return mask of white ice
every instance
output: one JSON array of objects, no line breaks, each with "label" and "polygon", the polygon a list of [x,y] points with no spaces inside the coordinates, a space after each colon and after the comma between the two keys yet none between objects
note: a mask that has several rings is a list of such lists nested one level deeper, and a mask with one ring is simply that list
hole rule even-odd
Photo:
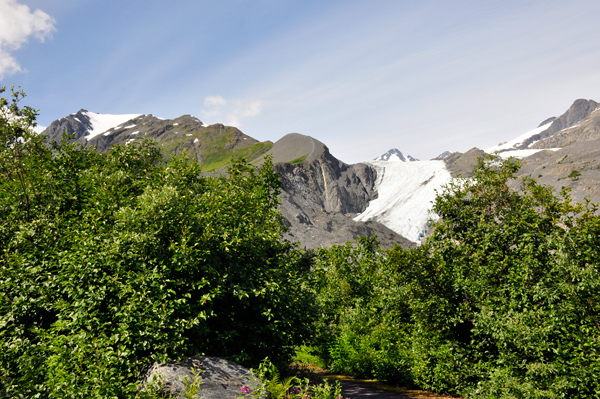
[{"label": "white ice", "polygon": [[434,161],[398,162],[380,161],[366,161],[377,170],[377,180],[375,184],[378,194],[378,198],[370,202],[366,210],[353,219],[357,221],[364,221],[373,220],[379,222],[410,240],[419,243],[427,229],[428,220],[437,218],[429,212],[436,197],[436,191],[449,182],[452,178],[443,161],[436,160]]},{"label": "white ice", "polygon": [[530,131],[521,135],[514,139],[503,144],[488,148],[484,150],[487,153],[493,153],[501,151],[513,149],[516,146],[522,143],[526,140],[534,135],[538,134],[549,128],[552,122],[551,122]]},{"label": "white ice", "polygon": [[88,134],[85,138],[89,140],[109,130],[141,115],[142,114],[127,114],[119,115],[99,114],[91,112],[86,112],[82,114],[89,116],[92,127],[88,130]]},{"label": "white ice", "polygon": [[538,152],[547,150],[556,151],[560,149],[561,148],[549,148],[547,149],[528,149],[520,150],[504,151],[498,154],[501,158],[506,159],[510,157],[520,158],[519,159],[527,157],[534,154]]}]

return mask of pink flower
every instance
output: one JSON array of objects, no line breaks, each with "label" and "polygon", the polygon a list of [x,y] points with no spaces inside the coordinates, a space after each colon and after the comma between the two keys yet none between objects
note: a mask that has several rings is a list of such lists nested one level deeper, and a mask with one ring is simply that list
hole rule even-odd
[{"label": "pink flower", "polygon": [[252,392],[252,391],[249,386],[243,385],[240,389],[240,393],[245,395],[246,394],[251,394]]}]

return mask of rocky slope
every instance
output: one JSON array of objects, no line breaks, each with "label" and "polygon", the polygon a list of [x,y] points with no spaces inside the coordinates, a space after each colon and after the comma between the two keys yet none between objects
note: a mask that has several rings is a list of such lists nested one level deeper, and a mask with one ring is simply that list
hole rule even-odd
[{"label": "rocky slope", "polygon": [[[428,227],[429,211],[436,191],[458,176],[469,178],[478,158],[487,155],[484,151],[474,148],[464,153],[445,152],[431,161],[419,161],[394,149],[371,161],[349,165],[335,158],[325,144],[311,137],[295,133],[289,134],[276,142],[259,142],[236,128],[219,124],[208,126],[189,114],[167,121],[151,115],[101,115],[82,110],[52,123],[43,133],[55,140],[65,131],[72,132],[76,140],[86,146],[94,146],[100,151],[106,151],[115,144],[127,144],[145,138],[155,140],[162,147],[167,158],[185,151],[197,160],[205,171],[219,170],[233,157],[244,157],[259,166],[267,155],[271,156],[283,183],[280,208],[288,228],[285,238],[309,248],[343,243],[363,235],[377,234],[384,247],[389,247],[397,243],[405,247],[414,245],[426,234]],[[498,153],[503,157],[516,156],[524,160],[520,176],[531,176],[559,191],[564,187],[571,188],[574,200],[582,201],[586,198],[600,203],[600,104],[592,100],[577,100],[563,115],[546,119],[536,129],[485,151]]]},{"label": "rocky slope", "polygon": [[291,241],[298,241],[307,248],[313,248],[335,244],[341,244],[361,236],[376,234],[384,247],[390,247],[397,243],[407,248],[414,244],[389,228],[375,221],[360,222],[352,220],[356,215],[364,211],[371,200],[378,196],[374,188],[376,177],[375,170],[365,164],[348,165],[335,158],[324,144],[311,137],[294,133],[285,136],[275,143],[270,153],[275,162],[275,169],[281,176],[283,187],[280,210],[285,218],[285,222],[288,228],[285,238]]},{"label": "rocky slope", "polygon": [[105,115],[92,113],[82,109],[76,113],[55,121],[41,133],[48,136],[51,141],[59,141],[64,131],[73,134],[75,140],[86,146],[93,146],[100,152],[108,151],[110,147],[118,144],[123,145],[149,138],[160,144],[166,159],[185,151],[199,162],[203,170],[210,171],[224,166],[230,161],[231,157],[253,159],[259,157],[272,147],[272,142],[260,142],[234,127],[217,124],[206,126],[198,119],[190,115],[185,115],[168,121],[153,115]]}]

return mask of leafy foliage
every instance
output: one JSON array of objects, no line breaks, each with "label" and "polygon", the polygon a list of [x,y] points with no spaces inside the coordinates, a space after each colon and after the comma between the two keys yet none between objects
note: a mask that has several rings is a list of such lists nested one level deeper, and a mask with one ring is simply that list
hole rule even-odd
[{"label": "leafy foliage", "polygon": [[442,217],[424,244],[407,252],[398,247],[386,253],[372,250],[361,241],[354,247],[331,247],[318,262],[326,262],[318,291],[319,302],[324,309],[322,322],[333,331],[328,340],[332,366],[358,376],[372,376],[393,382],[412,383],[423,388],[474,397],[507,398],[597,397],[599,392],[600,290],[600,222],[596,206],[589,203],[574,205],[564,190],[560,199],[531,178],[522,179],[520,192],[510,189],[508,184],[520,167],[519,160],[500,161],[492,157],[479,161],[472,180],[455,181],[438,194],[433,210]]},{"label": "leafy foliage", "polygon": [[135,394],[137,376],[149,363],[201,353],[229,358],[243,364],[255,364],[267,355],[282,363],[293,354],[293,347],[309,337],[313,305],[305,285],[312,259],[280,240],[282,225],[277,206],[280,182],[267,161],[260,170],[236,160],[222,177],[201,177],[198,165],[181,156],[161,167],[160,151],[150,143],[114,147],[108,154],[100,154],[67,141],[45,145],[44,138],[31,132],[37,112],[27,107],[17,107],[24,93],[16,93],[0,119],[0,346],[0,392],[11,397],[124,397]]}]

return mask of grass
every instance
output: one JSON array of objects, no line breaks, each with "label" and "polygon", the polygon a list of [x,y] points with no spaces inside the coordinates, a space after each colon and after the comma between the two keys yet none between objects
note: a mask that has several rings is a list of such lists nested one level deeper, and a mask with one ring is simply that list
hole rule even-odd
[{"label": "grass", "polygon": [[579,176],[581,176],[581,172],[575,169],[567,176],[573,180],[578,180]]},{"label": "grass", "polygon": [[308,377],[311,381],[320,382],[326,379],[331,379],[354,384],[358,384],[384,391],[397,393],[403,395],[407,398],[422,399],[447,399],[454,396],[435,393],[432,392],[389,385],[373,379],[360,379],[345,375],[329,374],[326,370],[327,366],[326,361],[316,354],[316,349],[308,346],[299,346],[296,350],[290,370],[292,373],[301,377]]},{"label": "grass", "polygon": [[272,148],[273,143],[269,142],[262,142],[231,152],[225,150],[224,146],[220,148],[215,152],[209,156],[205,158],[205,161],[201,163],[202,170],[206,172],[210,172],[223,167],[229,164],[232,156],[236,159],[245,158],[250,161],[265,153]]},{"label": "grass", "polygon": [[290,164],[294,165],[297,164],[302,163],[308,156],[309,155],[305,155],[291,161]]}]

